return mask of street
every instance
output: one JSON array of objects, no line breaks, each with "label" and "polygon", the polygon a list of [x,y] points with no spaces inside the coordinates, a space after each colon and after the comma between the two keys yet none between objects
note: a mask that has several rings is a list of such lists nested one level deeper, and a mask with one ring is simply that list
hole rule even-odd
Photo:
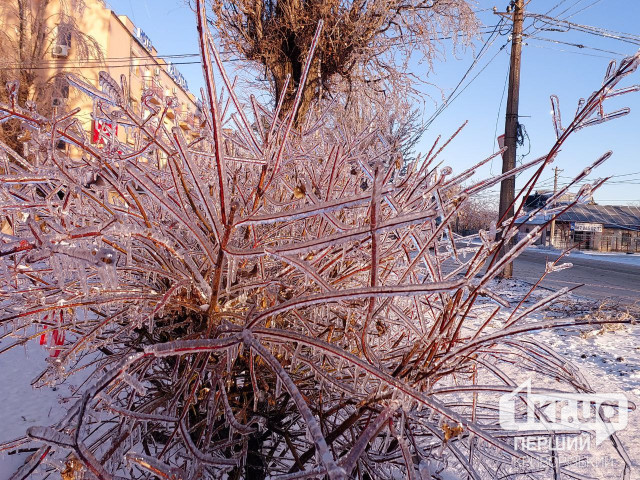
[{"label": "street", "polygon": [[[584,284],[572,293],[594,299],[612,298],[626,304],[633,304],[640,301],[640,265],[613,262],[594,259],[587,255],[576,253],[563,258],[560,263],[568,262],[572,263],[574,267],[551,273],[541,282],[541,286],[556,290],[561,288]],[[514,264],[514,278],[533,283],[537,282],[544,272],[546,261],[552,261],[558,258],[558,253],[527,250],[518,257]]]}]

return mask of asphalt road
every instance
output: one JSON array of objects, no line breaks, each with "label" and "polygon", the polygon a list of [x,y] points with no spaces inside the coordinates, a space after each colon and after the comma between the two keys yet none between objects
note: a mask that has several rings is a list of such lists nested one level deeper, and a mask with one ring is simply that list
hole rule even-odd
[{"label": "asphalt road", "polygon": [[[586,255],[574,254],[562,259],[559,263],[570,262],[574,266],[570,268],[548,274],[541,284],[544,287],[556,290],[565,287],[569,287],[584,284],[572,293],[589,298],[596,299],[612,298],[621,303],[629,304],[640,303],[640,266],[595,260]],[[545,253],[533,251],[525,251],[516,260],[514,264],[514,278],[533,283],[537,282],[544,272],[546,261],[552,261],[558,258],[557,254]]]}]

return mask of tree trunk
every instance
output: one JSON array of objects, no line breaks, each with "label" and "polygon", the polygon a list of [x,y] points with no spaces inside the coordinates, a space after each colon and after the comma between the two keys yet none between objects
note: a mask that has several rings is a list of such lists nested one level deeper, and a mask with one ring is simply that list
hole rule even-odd
[{"label": "tree trunk", "polygon": [[[287,75],[291,75],[280,114],[280,119],[283,120],[290,114],[294,106],[295,99],[302,75],[305,59],[300,59],[294,60],[290,59],[288,62],[275,65],[272,69],[273,80],[275,87],[275,94],[276,102],[279,100],[282,94]],[[321,81],[321,63],[319,58],[314,58],[312,62],[300,101],[294,120],[294,126],[299,127],[306,117],[310,110]]]}]

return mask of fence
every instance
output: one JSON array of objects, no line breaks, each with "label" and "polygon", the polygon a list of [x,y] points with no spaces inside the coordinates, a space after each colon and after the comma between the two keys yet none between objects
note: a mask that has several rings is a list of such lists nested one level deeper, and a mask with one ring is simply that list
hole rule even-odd
[{"label": "fence", "polygon": [[599,251],[612,251],[632,253],[636,253],[640,252],[640,237],[632,237],[629,235],[624,235],[620,236],[602,236]]},{"label": "fence", "polygon": [[557,231],[554,241],[554,247],[560,249],[574,248],[578,250],[593,250],[605,252],[613,252],[640,253],[640,236],[632,236],[632,233],[622,232],[621,234],[601,235],[597,235],[592,232],[577,232]]}]

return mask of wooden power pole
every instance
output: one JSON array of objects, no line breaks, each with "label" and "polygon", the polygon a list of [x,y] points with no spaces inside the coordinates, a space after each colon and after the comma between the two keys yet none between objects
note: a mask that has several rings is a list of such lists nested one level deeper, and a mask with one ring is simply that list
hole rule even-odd
[{"label": "wooden power pole", "polygon": [[[522,35],[524,16],[524,0],[513,0],[511,4],[513,9],[513,24],[509,79],[505,126],[505,145],[507,149],[503,154],[503,163],[502,172],[504,173],[516,167],[516,151],[518,124],[518,117],[520,74],[522,42]],[[499,218],[506,219],[514,216],[515,183],[515,175],[501,181],[499,211]],[[502,273],[502,278],[511,278],[513,273],[513,263],[508,263]],[[514,242],[510,240],[502,249],[500,254],[501,258]]]},{"label": "wooden power pole", "polygon": [[[556,226],[555,213],[551,221],[550,232],[549,246],[554,247],[555,232]],[[558,184],[558,175],[562,170],[555,166],[554,171],[554,186],[553,191],[554,197],[557,192]],[[556,203],[555,199],[553,205],[554,207]]]}]

